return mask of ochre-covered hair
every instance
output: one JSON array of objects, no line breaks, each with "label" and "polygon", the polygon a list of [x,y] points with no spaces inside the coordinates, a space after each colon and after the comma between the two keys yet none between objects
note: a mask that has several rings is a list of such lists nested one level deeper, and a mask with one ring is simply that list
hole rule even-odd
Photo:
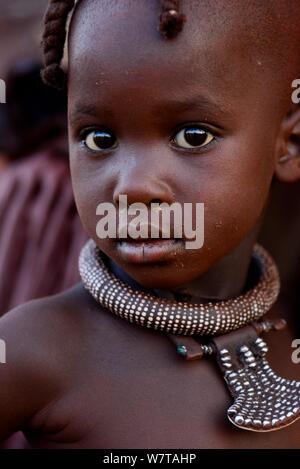
[{"label": "ochre-covered hair", "polygon": [[[41,73],[44,82],[48,85],[62,90],[66,85],[67,79],[67,75],[62,69],[60,65],[63,57],[67,31],[67,23],[68,17],[75,5],[75,0],[50,0],[45,16],[45,24],[42,44],[44,56],[44,61],[45,67]],[[162,10],[159,16],[160,23],[158,29],[166,39],[174,38],[183,29],[183,24],[186,20],[185,15],[179,12],[179,8],[180,0],[161,0],[161,4]]]}]

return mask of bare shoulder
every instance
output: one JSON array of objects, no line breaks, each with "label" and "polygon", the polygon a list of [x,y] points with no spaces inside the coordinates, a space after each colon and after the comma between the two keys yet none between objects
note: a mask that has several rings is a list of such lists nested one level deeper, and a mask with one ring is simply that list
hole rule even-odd
[{"label": "bare shoulder", "polygon": [[81,282],[63,293],[31,301],[16,308],[5,314],[0,320],[0,338],[6,346],[7,368],[14,362],[21,360],[23,369],[33,370],[36,374],[39,370],[50,378],[53,374],[57,380],[61,373],[63,382],[66,383],[65,369],[74,370],[90,358],[91,350],[102,345],[104,350],[106,341],[110,343],[112,334],[123,335],[127,333],[128,325],[109,314],[99,305],[85,289]]},{"label": "bare shoulder", "polygon": [[[78,314],[81,310],[80,303],[83,307],[84,300],[80,283],[71,289],[59,294],[35,300],[30,301],[6,313],[0,320],[0,328],[1,338],[8,340],[7,345],[11,344],[10,351],[13,355],[13,350],[17,351],[20,347],[24,348],[28,346],[33,351],[42,344],[43,344],[46,353],[46,343],[49,347],[57,345],[57,340],[59,340],[65,328],[69,330],[69,337],[75,332],[78,318]],[[64,338],[68,341],[68,336]]]},{"label": "bare shoulder", "polygon": [[0,321],[0,440],[17,430],[37,412],[61,396],[74,378],[78,369],[82,364],[80,357],[86,335],[84,331],[88,329],[89,315],[88,311],[92,308],[82,286],[79,284],[73,288],[61,294],[29,302],[14,309],[3,316]]},{"label": "bare shoulder", "polygon": [[[153,356],[153,348],[159,337],[124,321],[101,307],[84,288],[81,283],[61,294],[29,302],[9,312],[0,319],[0,338],[6,346],[6,363],[0,366],[0,441],[18,430],[42,428],[44,424],[44,418],[52,418],[47,428],[51,430],[60,428],[71,418],[66,408],[73,408],[74,396],[81,392],[83,383],[92,383],[95,388],[95,395],[104,395],[106,400],[110,398],[107,392],[107,383],[117,381],[121,375],[126,383],[127,370],[137,361],[137,366],[143,369],[145,361]],[[89,399],[83,399],[83,406],[89,406]]]}]

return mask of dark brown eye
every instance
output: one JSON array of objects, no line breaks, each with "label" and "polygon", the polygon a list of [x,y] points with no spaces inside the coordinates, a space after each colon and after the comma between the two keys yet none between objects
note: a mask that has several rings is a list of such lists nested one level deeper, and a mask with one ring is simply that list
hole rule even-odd
[{"label": "dark brown eye", "polygon": [[94,151],[99,151],[107,149],[112,148],[115,146],[117,141],[116,136],[108,131],[98,130],[90,132],[86,137],[85,136],[84,142],[86,146],[90,149]]},{"label": "dark brown eye", "polygon": [[201,127],[194,126],[192,127],[188,127],[181,130],[177,133],[174,139],[176,144],[181,147],[186,148],[200,148],[206,145],[212,141],[215,137],[209,132]]}]

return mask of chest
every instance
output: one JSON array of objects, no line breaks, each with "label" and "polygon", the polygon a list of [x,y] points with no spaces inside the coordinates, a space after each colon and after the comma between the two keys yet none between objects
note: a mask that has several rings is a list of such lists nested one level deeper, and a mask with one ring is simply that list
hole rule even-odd
[{"label": "chest", "polygon": [[[149,342],[136,341],[114,342],[114,346],[105,345],[100,356],[97,348],[94,358],[89,354],[86,364],[77,373],[72,388],[67,389],[63,397],[51,406],[43,417],[43,431],[29,436],[34,447],[53,447],[114,448],[300,448],[300,420],[282,430],[262,433],[241,430],[230,423],[227,417],[227,410],[233,400],[213,358],[187,362],[177,355],[168,340],[153,340]],[[284,376],[294,378],[299,370],[289,365],[290,356],[285,363],[281,363],[279,368],[285,368]],[[278,349],[269,357],[277,362]]]}]

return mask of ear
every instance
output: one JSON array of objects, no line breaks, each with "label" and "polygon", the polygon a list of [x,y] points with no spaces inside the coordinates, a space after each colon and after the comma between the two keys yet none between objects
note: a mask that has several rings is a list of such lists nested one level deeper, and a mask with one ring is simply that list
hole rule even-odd
[{"label": "ear", "polygon": [[278,159],[275,170],[275,174],[278,179],[283,182],[294,182],[300,179],[300,108],[297,106],[293,111],[286,116],[282,124],[281,133],[282,137]]}]

